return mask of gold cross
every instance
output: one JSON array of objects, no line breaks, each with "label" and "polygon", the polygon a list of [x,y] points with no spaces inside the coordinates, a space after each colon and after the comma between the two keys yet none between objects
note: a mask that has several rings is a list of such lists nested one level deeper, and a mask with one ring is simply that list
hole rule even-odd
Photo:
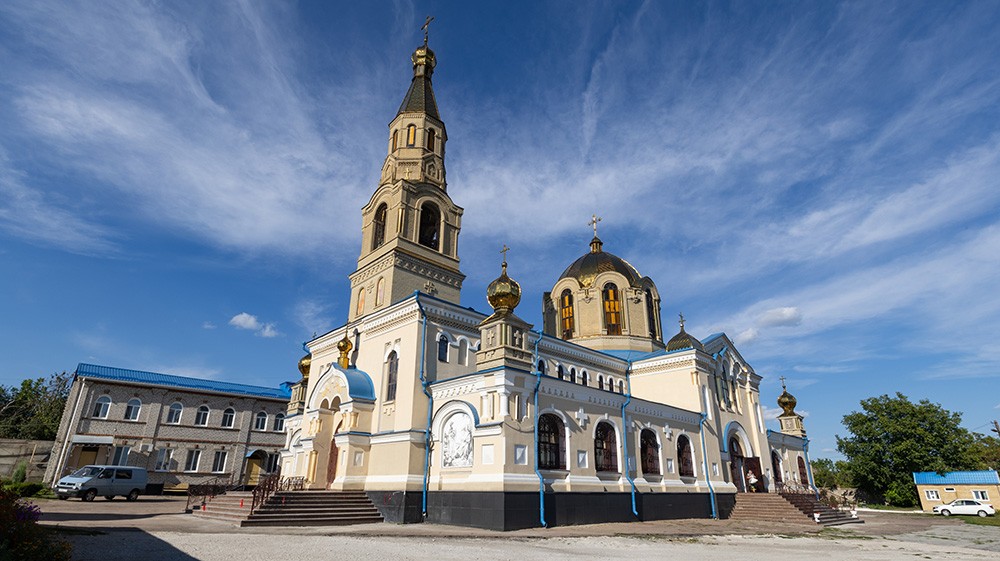
[{"label": "gold cross", "polygon": [[503,249],[499,252],[503,254],[503,265],[506,265],[506,256],[507,252],[511,249],[505,244],[503,244]]},{"label": "gold cross", "polygon": [[594,232],[594,236],[596,239],[597,235],[597,223],[603,220],[602,219],[601,217],[597,217],[594,213],[591,220],[588,224],[588,225],[592,226]]},{"label": "gold cross", "polygon": [[685,322],[685,320],[683,314],[684,313],[679,313],[679,323],[682,330],[683,330]]},{"label": "gold cross", "polygon": [[428,37],[429,27],[430,23],[435,19],[431,16],[427,16],[425,22],[421,28],[424,32],[424,46],[426,47],[428,43]]}]

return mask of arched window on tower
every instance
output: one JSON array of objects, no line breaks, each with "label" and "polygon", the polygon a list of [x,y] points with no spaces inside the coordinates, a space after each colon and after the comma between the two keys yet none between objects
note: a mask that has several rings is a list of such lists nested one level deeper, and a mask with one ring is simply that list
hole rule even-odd
[{"label": "arched window on tower", "polygon": [[574,326],[574,313],[572,292],[568,289],[562,292],[560,299],[560,309],[562,325],[562,339],[567,340],[572,339]]},{"label": "arched window on tower", "polygon": [[643,475],[661,475],[659,460],[659,445],[655,433],[649,429],[643,429],[640,433],[640,452]]},{"label": "arched window on tower", "polygon": [[427,135],[426,144],[427,150],[432,152],[435,150],[436,132],[433,128],[427,130]]},{"label": "arched window on tower", "polygon": [[616,436],[614,429],[609,423],[602,422],[597,425],[595,436],[595,463],[596,471],[601,472],[618,472]]},{"label": "arched window on tower", "polygon": [[571,368],[570,371],[570,375],[569,380],[570,382],[575,384],[577,381],[577,374],[575,368]]},{"label": "arched window on tower", "polygon": [[544,414],[539,417],[538,434],[538,444],[537,455],[539,469],[565,469],[565,444],[563,424],[557,415],[550,414]]},{"label": "arched window on tower", "polygon": [[415,146],[416,140],[416,129],[415,125],[411,124],[407,126],[407,135],[406,144],[409,148]]},{"label": "arched window on tower", "polygon": [[437,206],[434,203],[428,202],[422,205],[420,212],[418,243],[434,250],[438,250],[440,243],[439,237],[440,223],[440,213]]},{"label": "arched window on tower", "polygon": [[386,387],[385,401],[391,401],[395,400],[396,394],[398,374],[398,356],[396,351],[391,351],[388,356],[385,365]]},{"label": "arched window on tower", "polygon": [[618,289],[616,285],[612,283],[607,283],[602,292],[604,311],[604,319],[607,335],[621,335],[622,331],[621,322],[621,303]]},{"label": "arched window on tower", "polygon": [[438,342],[438,361],[441,362],[447,363],[448,361],[449,348],[450,344],[447,336],[442,333],[439,335]]},{"label": "arched window on tower", "polygon": [[618,393],[623,394],[625,393],[624,384],[623,380],[619,380],[618,383]]},{"label": "arched window on tower", "polygon": [[362,315],[364,311],[365,297],[365,291],[364,287],[359,289],[357,302],[356,307],[356,315],[358,316]]},{"label": "arched window on tower", "polygon": [[544,359],[539,359],[537,363],[537,371],[543,375],[547,374],[546,373],[546,365]]},{"label": "arched window on tower", "polygon": [[387,211],[387,204],[383,203],[380,204],[375,213],[373,225],[372,249],[374,250],[384,244],[385,238]]},{"label": "arched window on tower", "polygon": [[565,371],[564,367],[560,364],[558,365],[557,366],[557,375],[558,379],[563,380],[565,379]]},{"label": "arched window on tower", "polygon": [[658,338],[657,332],[656,315],[655,305],[653,299],[652,291],[648,289],[645,292],[646,300],[647,316],[649,327],[650,338],[654,339]]},{"label": "arched window on tower", "polygon": [[604,388],[604,381],[603,376],[599,374],[597,378],[597,384],[599,389],[603,390]]},{"label": "arched window on tower", "polygon": [[678,472],[680,477],[694,477],[694,463],[691,444],[689,439],[684,435],[680,435],[677,440],[677,455],[679,468]]},{"label": "arched window on tower", "polygon": [[376,306],[380,306],[384,303],[384,299],[385,279],[381,276],[376,283]]},{"label": "arched window on tower", "polygon": [[398,147],[398,130],[393,130],[391,140],[391,150],[394,152]]}]

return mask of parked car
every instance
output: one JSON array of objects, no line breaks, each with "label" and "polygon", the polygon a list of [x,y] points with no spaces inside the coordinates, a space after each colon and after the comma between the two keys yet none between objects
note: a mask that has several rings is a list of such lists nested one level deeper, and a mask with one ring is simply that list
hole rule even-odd
[{"label": "parked car", "polygon": [[995,514],[995,508],[990,504],[982,501],[971,499],[959,499],[947,504],[932,507],[934,514],[940,514],[944,516],[949,516],[953,514],[972,515],[976,515],[983,517]]},{"label": "parked car", "polygon": [[116,496],[121,495],[134,502],[145,489],[148,476],[146,469],[128,466],[89,465],[81,468],[75,472],[60,479],[53,490],[60,500],[65,500],[72,496],[80,498],[85,501],[91,501],[98,495],[104,496],[106,500],[111,500]]}]

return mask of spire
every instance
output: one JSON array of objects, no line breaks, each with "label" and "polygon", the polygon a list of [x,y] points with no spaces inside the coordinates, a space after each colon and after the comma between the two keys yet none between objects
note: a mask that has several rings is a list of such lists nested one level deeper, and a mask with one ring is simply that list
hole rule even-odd
[{"label": "spire", "polygon": [[423,113],[440,121],[440,117],[431,85],[431,79],[436,63],[436,57],[434,53],[428,46],[428,29],[433,17],[428,16],[422,28],[424,32],[424,44],[416,49],[411,57],[414,75],[409,89],[396,115],[407,113]]}]

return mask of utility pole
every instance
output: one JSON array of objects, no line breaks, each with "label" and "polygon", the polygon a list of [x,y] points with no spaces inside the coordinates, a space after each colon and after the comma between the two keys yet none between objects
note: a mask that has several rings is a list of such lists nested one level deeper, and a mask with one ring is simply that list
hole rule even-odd
[{"label": "utility pole", "polygon": [[998,437],[1000,437],[1000,423],[997,422],[999,421],[994,420],[993,423],[994,428],[990,430],[993,432],[997,433]]}]

